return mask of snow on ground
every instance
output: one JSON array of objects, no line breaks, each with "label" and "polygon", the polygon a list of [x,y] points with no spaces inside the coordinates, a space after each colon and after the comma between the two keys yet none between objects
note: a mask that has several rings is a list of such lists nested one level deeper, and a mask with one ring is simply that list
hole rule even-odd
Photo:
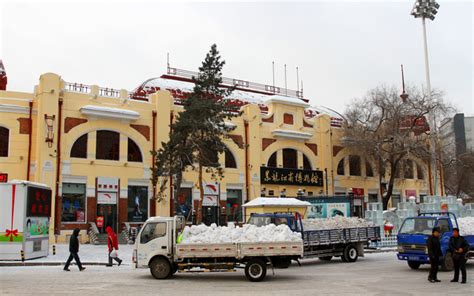
[{"label": "snow on ground", "polygon": [[334,229],[351,228],[366,227],[373,226],[372,223],[360,218],[356,217],[349,217],[335,216],[337,217],[314,219],[307,219],[303,220],[303,225],[306,230],[313,230]]},{"label": "snow on ground", "polygon": [[460,232],[460,235],[466,236],[467,235],[474,235],[474,217],[465,217],[463,218],[458,218],[457,220]]},{"label": "snow on ground", "polygon": [[181,243],[189,244],[196,243],[228,243],[251,242],[270,242],[297,241],[301,241],[301,236],[297,233],[292,232],[287,225],[280,225],[278,226],[271,224],[259,227],[252,225],[246,224],[242,227],[236,227],[233,225],[221,227],[214,224],[207,226],[203,224],[189,227],[185,227],[183,234],[183,239]]}]

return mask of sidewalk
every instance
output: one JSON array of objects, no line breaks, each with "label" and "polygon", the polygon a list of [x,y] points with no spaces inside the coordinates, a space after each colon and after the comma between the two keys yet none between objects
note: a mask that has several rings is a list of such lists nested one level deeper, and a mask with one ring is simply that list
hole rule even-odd
[{"label": "sidewalk", "polygon": [[[49,252],[49,256],[41,258],[25,260],[24,262],[19,261],[0,261],[0,266],[51,266],[64,265],[69,256],[69,244],[56,244],[56,255],[53,255],[53,248],[50,244]],[[108,251],[106,245],[99,245],[81,244],[79,250],[79,256],[83,265],[104,265],[108,263]],[[118,255],[123,261],[122,265],[131,265],[132,261],[133,245],[127,245],[119,245]],[[73,264],[76,264],[73,259]],[[115,260],[113,264],[116,264]]]}]

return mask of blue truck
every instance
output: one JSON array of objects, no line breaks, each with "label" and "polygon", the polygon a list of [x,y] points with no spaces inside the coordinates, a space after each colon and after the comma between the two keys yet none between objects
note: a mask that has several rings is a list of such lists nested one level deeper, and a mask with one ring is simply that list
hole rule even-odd
[{"label": "blue truck", "polygon": [[288,225],[292,231],[301,233],[303,241],[304,254],[303,258],[318,258],[324,261],[329,261],[334,257],[341,257],[342,261],[347,262],[355,262],[360,257],[364,257],[364,249],[371,242],[380,241],[380,227],[378,226],[351,228],[314,230],[305,230],[302,218],[299,213],[286,213],[276,213],[252,214],[246,223],[261,226],[272,224],[278,225],[283,224]]},{"label": "blue truck", "polygon": [[[449,240],[452,235],[453,228],[458,228],[458,223],[455,214],[450,212],[430,212],[428,213],[421,213],[415,217],[410,217],[405,219],[401,227],[397,236],[397,255],[398,259],[407,261],[409,267],[413,269],[417,269],[423,264],[429,264],[428,250],[426,244],[429,235],[431,235],[433,227],[439,227],[441,232],[440,239],[443,256],[441,262],[442,269],[450,272],[453,268],[453,263],[449,247]],[[465,238],[471,247],[468,253],[468,258],[474,258],[474,235],[466,235]],[[464,235],[461,230],[459,235]]]}]

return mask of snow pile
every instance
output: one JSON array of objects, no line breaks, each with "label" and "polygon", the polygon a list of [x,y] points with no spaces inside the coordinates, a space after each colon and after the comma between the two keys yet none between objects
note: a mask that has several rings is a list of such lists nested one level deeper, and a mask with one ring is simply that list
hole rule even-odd
[{"label": "snow pile", "polygon": [[327,218],[311,219],[307,219],[303,220],[304,230],[316,230],[333,229],[354,228],[374,226],[372,223],[360,218],[356,217],[347,217],[337,216],[335,217]]},{"label": "snow pile", "polygon": [[186,226],[183,231],[183,238],[181,243],[186,244],[199,244],[222,243],[265,242],[275,242],[300,241],[301,237],[300,234],[292,232],[287,225],[281,225],[277,226],[273,224],[260,227],[254,225],[246,224],[242,227],[237,227],[230,225],[227,227],[217,226],[215,223],[208,226],[201,224],[202,225],[190,226],[192,227]]},{"label": "snow pile", "polygon": [[460,235],[464,236],[469,235],[474,235],[474,217],[465,217],[463,218],[458,218],[457,220],[460,232]]}]

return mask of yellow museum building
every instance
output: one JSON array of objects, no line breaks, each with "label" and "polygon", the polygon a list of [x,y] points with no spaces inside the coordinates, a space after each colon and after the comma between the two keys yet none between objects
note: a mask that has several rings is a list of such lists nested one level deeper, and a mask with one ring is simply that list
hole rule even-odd
[{"label": "yellow museum building", "polygon": [[[188,215],[196,210],[199,191],[196,172],[185,172],[180,196],[174,197],[168,189],[161,201],[153,199],[153,188],[150,181],[153,160],[150,151],[158,149],[168,139],[170,123],[182,109],[181,102],[192,89],[191,72],[170,68],[167,73],[159,78],[149,79],[133,91],[111,89],[98,86],[67,82],[55,73],[42,74],[33,92],[0,91],[0,173],[8,174],[8,179],[28,180],[49,185],[53,192],[53,207],[50,232],[62,241],[76,226],[85,231],[102,231],[105,225],[111,225],[119,232],[127,226],[139,224],[154,215],[168,216],[177,213]],[[367,202],[380,200],[379,178],[377,174],[376,163],[362,155],[353,155],[340,143],[342,118],[336,113],[326,108],[311,106],[300,92],[241,80],[224,78],[224,86],[235,85],[236,89],[229,99],[241,107],[242,115],[227,124],[235,127],[226,141],[228,150],[218,157],[224,168],[224,179],[212,180],[209,175],[205,176],[205,198],[203,204],[207,211],[216,210],[229,221],[242,222],[246,219],[242,204],[261,196],[290,197],[320,197],[351,196],[353,205],[361,210]],[[409,196],[429,195],[433,191],[430,173],[426,164],[412,159],[406,174],[396,180],[392,205]]]}]

